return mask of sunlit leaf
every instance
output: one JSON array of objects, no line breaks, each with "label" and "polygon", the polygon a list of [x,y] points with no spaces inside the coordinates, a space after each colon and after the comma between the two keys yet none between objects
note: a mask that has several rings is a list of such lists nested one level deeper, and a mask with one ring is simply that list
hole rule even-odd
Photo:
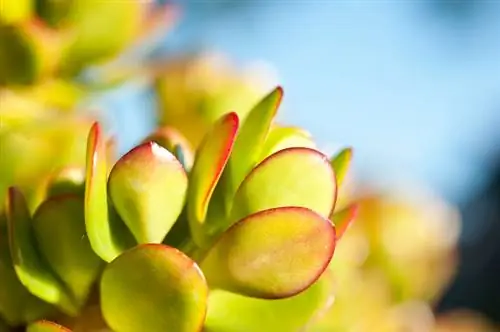
[{"label": "sunlit leaf", "polygon": [[190,183],[187,208],[189,221],[193,236],[196,242],[201,245],[205,243],[203,228],[208,207],[215,188],[230,156],[237,131],[239,121],[236,113],[229,113],[215,123],[211,130],[205,137],[197,151],[196,158],[190,176]]},{"label": "sunlit leaf", "polygon": [[211,332],[256,331],[302,331],[313,321],[332,305],[334,299],[332,273],[327,270],[313,285],[303,292],[289,298],[272,300],[253,298],[221,290],[214,290],[209,294],[208,309],[204,331]]},{"label": "sunlit leaf", "polygon": [[194,261],[178,250],[164,245],[156,244],[147,244],[138,246],[124,253],[108,265],[105,270],[100,283],[102,312],[107,323],[114,331],[125,332],[150,331],[169,331],[184,332],[199,331],[205,318],[208,289],[203,274]]},{"label": "sunlit leaf", "polygon": [[352,153],[352,148],[345,148],[339,152],[339,153],[332,157],[331,162],[333,168],[334,168],[336,176],[337,184],[340,188],[346,176],[351,164],[352,157],[353,151]]},{"label": "sunlit leaf", "polygon": [[274,126],[270,130],[267,138],[262,149],[261,155],[259,161],[263,160],[274,153],[287,148],[296,147],[316,148],[316,145],[312,139],[309,133],[298,127],[294,127]]},{"label": "sunlit leaf", "polygon": [[83,197],[72,195],[60,195],[45,201],[38,209],[33,218],[33,226],[41,254],[49,264],[51,268],[71,292],[80,308],[86,301],[92,285],[96,279],[102,265],[101,259],[92,251],[85,229]]},{"label": "sunlit leaf", "polygon": [[287,206],[294,206],[305,207],[315,211],[325,218],[329,217],[335,203],[336,195],[336,187],[334,174],[327,157],[318,151],[307,148],[289,148],[275,153],[263,161],[246,177],[235,196],[230,221],[234,222],[253,213],[271,208]]},{"label": "sunlit leaf", "polygon": [[113,218],[108,206],[107,187],[107,173],[108,175],[106,144],[99,124],[95,122],[90,131],[87,143],[85,197],[85,221],[87,234],[91,245],[94,251],[104,260],[109,262],[133,244],[130,234],[125,225],[117,218]]},{"label": "sunlit leaf", "polygon": [[331,219],[334,224],[336,228],[336,233],[337,241],[339,241],[343,235],[345,233],[357,216],[359,205],[355,203],[339,211],[332,214]]},{"label": "sunlit leaf", "polygon": [[84,169],[77,167],[70,167],[68,166],[54,173],[49,180],[47,192],[47,196],[55,196],[65,194],[74,194],[84,196],[85,190],[85,173]]},{"label": "sunlit leaf", "polygon": [[33,323],[28,326],[26,332],[70,332],[72,331],[60,325],[50,321],[45,320],[41,320]]},{"label": "sunlit leaf", "polygon": [[262,150],[263,145],[267,137],[273,119],[281,102],[283,94],[283,88],[277,87],[258,103],[249,113],[242,124],[235,142],[232,154],[229,160],[225,173],[226,196],[229,201],[231,200],[238,187],[250,170],[258,163]]},{"label": "sunlit leaf", "polygon": [[136,147],[123,156],[115,165],[110,174],[108,186],[110,196],[118,213],[139,243],[161,243],[181,213],[187,192],[187,176],[185,170],[176,158],[166,149],[153,142],[147,142]]},{"label": "sunlit leaf", "polygon": [[332,258],[335,246],[335,230],[331,222],[312,210],[300,207],[282,207],[259,212],[252,215],[238,222],[223,234],[202,262],[201,266],[211,287],[235,292],[252,297],[269,298],[284,298],[301,292],[318,279]]},{"label": "sunlit leaf", "polygon": [[72,300],[62,284],[51,271],[41,258],[38,248],[35,245],[35,235],[33,230],[32,219],[28,210],[25,199],[20,191],[13,187],[9,188],[6,211],[8,223],[10,250],[14,267],[18,277],[21,282],[31,293],[48,302],[56,305],[69,314],[75,314],[77,310]]}]

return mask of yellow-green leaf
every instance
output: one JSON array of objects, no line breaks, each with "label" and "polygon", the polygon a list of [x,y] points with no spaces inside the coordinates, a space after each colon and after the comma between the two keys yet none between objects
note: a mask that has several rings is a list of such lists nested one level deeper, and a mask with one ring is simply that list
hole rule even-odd
[{"label": "yellow-green leaf", "polygon": [[345,148],[337,154],[331,158],[331,164],[335,171],[337,183],[337,186],[340,187],[344,180],[350,167],[353,151],[352,153],[352,148]]}]

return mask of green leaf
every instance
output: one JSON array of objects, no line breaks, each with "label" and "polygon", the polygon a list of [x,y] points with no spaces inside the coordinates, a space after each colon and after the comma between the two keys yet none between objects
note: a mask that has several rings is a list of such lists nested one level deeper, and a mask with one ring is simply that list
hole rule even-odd
[{"label": "green leaf", "polygon": [[302,331],[332,305],[334,299],[332,273],[327,269],[318,280],[305,291],[289,298],[272,300],[253,298],[221,290],[214,290],[209,295],[207,316],[204,328],[205,332],[261,331]]},{"label": "green leaf", "polygon": [[200,330],[205,318],[208,289],[203,274],[194,261],[178,250],[161,244],[147,244],[138,246],[124,253],[108,265],[103,274],[100,285],[101,293],[101,305],[104,318],[112,330],[119,332],[160,331],[192,332]]},{"label": "green leaf", "polygon": [[312,139],[309,133],[300,128],[296,127],[291,127],[273,126],[270,131],[262,149],[261,155],[259,159],[259,162],[264,159],[273,154],[281,150],[293,147],[297,147],[316,148],[316,145]]},{"label": "green leaf", "polygon": [[336,235],[338,242],[356,218],[358,213],[359,204],[355,203],[348,206],[342,210],[338,212],[332,214],[331,219],[334,224],[336,228]]},{"label": "green leaf", "polygon": [[219,288],[252,297],[275,299],[292,296],[304,290],[317,280],[326,268],[332,257],[335,246],[335,230],[330,221],[312,210],[300,207],[282,207],[259,212],[252,215],[238,222],[223,234],[200,264],[211,288]]},{"label": "green leaf", "polygon": [[34,320],[40,319],[54,313],[54,307],[36,297],[27,290],[19,280],[15,271],[11,260],[8,240],[7,235],[2,230],[0,225],[0,283],[1,287],[0,296],[0,315],[10,326],[19,326]]},{"label": "green leaf", "polygon": [[188,182],[185,170],[176,158],[166,149],[153,142],[148,142],[140,145],[131,150],[117,162],[111,171],[108,183],[109,193],[118,213],[139,243],[161,243],[179,216],[184,206]]},{"label": "green leaf", "polygon": [[326,156],[316,150],[307,148],[289,148],[278,152],[265,159],[246,177],[235,195],[230,221],[234,222],[253,213],[272,208],[287,206],[305,207],[315,211],[325,218],[329,217],[336,201],[336,189],[334,173]]},{"label": "green leaf", "polygon": [[56,196],[66,194],[75,194],[83,197],[85,192],[85,172],[82,168],[78,167],[73,167],[69,166],[63,168],[57,172],[55,172],[49,181],[47,192],[48,197]]},{"label": "green leaf", "polygon": [[142,143],[153,141],[166,149],[176,156],[177,159],[182,163],[186,170],[190,170],[192,166],[194,158],[193,151],[191,144],[187,140],[179,131],[172,127],[166,126],[159,128],[153,133],[145,138]]},{"label": "green leaf", "polygon": [[229,113],[216,122],[213,126],[210,132],[208,132],[198,149],[196,154],[196,158],[190,174],[190,185],[188,195],[187,209],[190,228],[192,232],[195,242],[200,245],[204,245],[206,241],[205,237],[204,225],[210,200],[231,153],[233,145],[238,129],[239,120],[236,113]]},{"label": "green leaf", "polygon": [[33,0],[2,0],[1,4],[0,17],[0,25],[8,25],[17,23],[23,21],[27,19],[32,15],[33,7]]},{"label": "green leaf", "polygon": [[232,154],[230,158],[225,172],[226,198],[230,202],[234,194],[245,177],[258,162],[261,154],[263,145],[266,139],[274,117],[281,102],[283,94],[283,88],[277,87],[258,103],[249,113],[242,124],[235,142]]},{"label": "green leaf", "polygon": [[113,210],[108,206],[107,187],[107,173],[108,175],[106,143],[102,135],[101,128],[97,122],[93,124],[90,130],[87,143],[85,197],[85,219],[87,235],[93,250],[108,263],[133,244],[133,239],[125,225],[117,218],[112,215]]},{"label": "green leaf", "polygon": [[103,261],[92,251],[85,229],[83,198],[73,195],[60,195],[45,201],[38,209],[33,218],[33,226],[39,247],[40,252],[55,273],[65,284],[72,294],[79,308],[85,304],[91,288],[99,273]]},{"label": "green leaf", "polygon": [[32,293],[45,301],[58,306],[67,313],[71,315],[75,314],[77,310],[72,300],[62,284],[43,261],[35,244],[36,243],[32,223],[32,219],[28,210],[24,197],[20,191],[15,188],[11,187],[8,192],[7,207],[6,206],[8,225],[10,250],[15,271],[22,284]]},{"label": "green leaf", "polygon": [[29,325],[27,328],[26,332],[70,332],[72,331],[56,323],[45,320],[40,320]]},{"label": "green leaf", "polygon": [[353,153],[351,148],[345,148],[337,154],[331,158],[331,164],[335,171],[337,183],[338,188],[341,186],[350,167]]}]

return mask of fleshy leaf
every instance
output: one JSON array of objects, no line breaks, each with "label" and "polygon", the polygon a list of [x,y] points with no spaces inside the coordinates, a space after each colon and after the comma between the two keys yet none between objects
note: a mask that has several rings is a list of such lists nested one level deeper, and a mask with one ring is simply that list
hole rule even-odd
[{"label": "fleshy leaf", "polygon": [[54,174],[49,181],[49,185],[47,191],[47,196],[55,196],[65,194],[75,194],[83,196],[85,191],[85,171],[78,167],[65,167],[59,171]]},{"label": "fleshy leaf", "polygon": [[335,171],[337,181],[337,185],[339,188],[342,184],[349,169],[351,163],[352,157],[352,148],[345,148],[339,152],[339,153],[332,157],[331,164]]},{"label": "fleshy leaf", "polygon": [[151,141],[155,142],[169,151],[176,156],[176,157],[183,165],[187,170],[191,169],[194,159],[193,150],[189,142],[179,131],[172,127],[166,126],[158,129],[153,133],[145,138],[142,143],[145,143]]},{"label": "fleshy leaf", "polygon": [[40,320],[29,325],[27,328],[26,332],[70,332],[72,331],[60,325],[50,321],[44,320]]},{"label": "fleshy leaf", "polygon": [[91,288],[100,271],[102,261],[92,250],[85,229],[83,198],[73,195],[60,195],[45,201],[38,209],[33,218],[33,226],[41,254],[55,273],[65,284],[70,291],[79,308],[85,303]]},{"label": "fleshy leaf", "polygon": [[257,163],[264,143],[267,137],[273,119],[281,102],[283,94],[283,88],[277,87],[259,102],[250,112],[241,126],[240,130],[234,144],[234,148],[224,175],[226,188],[226,199],[230,201],[244,178]]},{"label": "fleshy leaf", "polygon": [[135,247],[124,253],[108,265],[103,274],[100,285],[101,293],[101,305],[104,318],[112,330],[122,332],[153,331],[169,331],[184,332],[199,331],[205,319],[208,290],[203,274],[195,262],[181,252],[174,248],[159,244],[146,244]]},{"label": "fleshy leaf", "polygon": [[307,148],[289,148],[278,152],[265,159],[247,176],[236,193],[230,220],[234,222],[256,212],[272,208],[287,206],[305,207],[315,211],[325,218],[329,217],[336,201],[336,187],[335,176],[326,156],[316,150]]},{"label": "fleshy leaf", "polygon": [[110,196],[118,213],[139,243],[161,243],[181,213],[187,192],[187,176],[183,167],[175,157],[166,149],[151,141],[137,146],[121,158],[115,165],[111,171],[108,184]]},{"label": "fleshy leaf", "polygon": [[94,251],[104,260],[108,262],[132,245],[131,236],[125,225],[117,218],[113,218],[111,212],[113,211],[108,207],[107,188],[107,158],[106,143],[102,134],[100,124],[94,123],[89,134],[87,144],[86,176],[85,191],[85,215],[86,231],[91,245]]},{"label": "fleshy leaf", "polygon": [[0,315],[10,326],[19,326],[34,320],[40,319],[54,313],[54,307],[31,294],[22,284],[19,280],[12,264],[7,236],[2,230],[2,225],[0,225],[0,283],[1,287],[0,296]]},{"label": "fleshy leaf", "polygon": [[337,241],[339,241],[343,235],[345,233],[357,216],[359,205],[355,203],[347,207],[342,210],[332,214],[331,219],[334,224],[336,228],[336,233]]},{"label": "fleshy leaf", "polygon": [[35,246],[35,235],[33,230],[32,221],[25,199],[21,192],[15,188],[9,188],[6,211],[7,211],[10,250],[15,271],[20,281],[30,292],[49,303],[56,305],[69,314],[75,314],[77,309],[61,283],[51,271],[41,258],[38,250]]},{"label": "fleshy leaf", "polygon": [[241,220],[224,233],[211,249],[203,260],[201,265],[211,288],[219,288],[252,297],[267,298],[282,298],[294,295],[304,290],[317,280],[326,268],[332,257],[335,246],[335,230],[330,221],[312,210],[300,207],[283,207],[259,212]]},{"label": "fleshy leaf", "polygon": [[201,245],[205,242],[203,227],[212,195],[229,158],[238,129],[239,120],[236,113],[229,113],[216,122],[213,126],[210,132],[208,132],[198,149],[196,154],[196,158],[190,174],[190,185],[188,195],[188,203],[187,208],[189,223],[195,242]]},{"label": "fleshy leaf", "polygon": [[207,316],[204,328],[206,332],[260,331],[302,331],[334,303],[332,271],[326,270],[320,278],[305,291],[289,298],[272,300],[253,298],[221,290],[213,290],[209,295]]},{"label": "fleshy leaf", "polygon": [[297,147],[316,148],[316,145],[312,139],[309,133],[300,128],[296,127],[291,127],[273,126],[269,132],[268,136],[262,149],[261,156],[258,161],[260,161],[277,152],[284,149],[293,147]]}]

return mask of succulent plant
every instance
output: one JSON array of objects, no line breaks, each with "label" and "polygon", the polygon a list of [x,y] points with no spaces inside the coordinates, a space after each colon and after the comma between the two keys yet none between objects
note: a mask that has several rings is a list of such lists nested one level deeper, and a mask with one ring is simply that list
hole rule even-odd
[{"label": "succulent plant", "polygon": [[[43,200],[32,214],[21,189],[10,187],[7,199],[5,221],[0,223],[1,267],[0,278],[13,286],[0,292],[0,315],[11,326],[28,325],[28,331],[67,331],[59,323],[74,331],[201,331],[270,330],[296,331],[306,329],[333,303],[332,273],[329,268],[338,241],[354,216],[351,210],[335,212],[335,204],[343,173],[350,160],[350,152],[329,158],[317,149],[311,137],[300,129],[272,123],[282,98],[282,88],[276,88],[258,103],[241,122],[235,112],[222,115],[207,133],[194,153],[191,165],[186,166],[187,146],[170,130],[160,130],[129,151],[110,167],[104,134],[98,122],[91,127],[87,141],[86,168],[63,169],[52,176],[43,188]],[[95,323],[94,329],[82,326]]]}]

